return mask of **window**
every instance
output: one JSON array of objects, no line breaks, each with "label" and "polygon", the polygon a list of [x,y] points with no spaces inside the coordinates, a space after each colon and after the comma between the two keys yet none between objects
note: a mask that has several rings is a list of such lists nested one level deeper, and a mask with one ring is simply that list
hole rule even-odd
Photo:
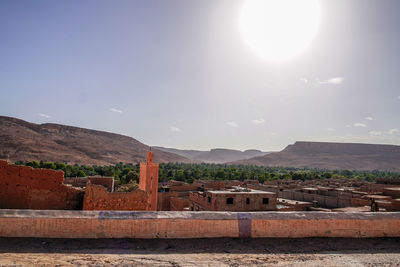
[{"label": "window", "polygon": [[208,197],[208,203],[211,203],[211,197]]},{"label": "window", "polygon": [[263,198],[263,204],[269,204],[269,198]]},{"label": "window", "polygon": [[250,204],[250,198],[246,198],[246,204]]},{"label": "window", "polygon": [[233,204],[234,200],[233,202],[233,198],[227,198],[226,200],[226,204]]}]

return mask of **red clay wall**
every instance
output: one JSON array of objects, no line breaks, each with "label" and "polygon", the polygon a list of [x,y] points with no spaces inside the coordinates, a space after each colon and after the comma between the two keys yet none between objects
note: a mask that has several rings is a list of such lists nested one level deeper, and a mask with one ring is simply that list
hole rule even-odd
[{"label": "red clay wall", "polygon": [[383,192],[383,189],[386,187],[391,187],[390,185],[384,184],[376,184],[370,183],[372,184],[365,184],[361,186],[359,190],[363,192],[373,193],[378,192]]},{"label": "red clay wall", "polygon": [[400,198],[400,187],[389,187],[391,188],[386,188],[383,190],[383,194],[389,196],[390,196],[394,199]]},{"label": "red clay wall", "polygon": [[190,203],[189,199],[182,198],[178,197],[171,197],[169,201],[170,201],[170,210],[173,211],[184,211],[184,209],[190,207]]},{"label": "red clay wall", "polygon": [[141,190],[137,190],[132,192],[122,193],[111,193],[106,191],[105,187],[100,185],[96,185],[88,184],[85,192],[83,206],[83,210],[149,210],[148,201],[148,196],[145,192]]},{"label": "red clay wall", "polygon": [[187,199],[187,201],[190,205],[189,200],[189,192],[164,192],[160,193],[159,191],[158,196],[158,206],[157,210],[162,211],[170,211],[171,209],[171,199],[174,198],[182,198]]},{"label": "red clay wall", "polygon": [[46,210],[50,209],[57,210],[81,209],[84,190],[68,186],[63,184],[64,174],[62,171],[57,171],[46,169],[33,169],[32,167],[15,165],[10,164],[6,161],[0,160],[0,208],[5,209],[41,209]]},{"label": "red clay wall", "polygon": [[353,238],[376,237],[400,237],[400,213],[380,212],[345,213],[341,212],[255,212],[251,213],[243,212],[140,212],[118,211],[51,211],[19,210],[0,210],[0,237],[29,237],[52,238],[205,238],[228,237],[243,237],[262,238],[267,237],[290,238],[317,237],[340,237]]},{"label": "red clay wall", "polygon": [[89,180],[91,184],[97,185],[101,185],[105,187],[109,192],[113,192],[114,190],[114,178],[112,177],[88,177],[88,181]]},{"label": "red clay wall", "polygon": [[371,205],[371,201],[367,199],[356,198],[352,198],[351,201],[351,206],[354,207],[358,207],[369,206]]}]

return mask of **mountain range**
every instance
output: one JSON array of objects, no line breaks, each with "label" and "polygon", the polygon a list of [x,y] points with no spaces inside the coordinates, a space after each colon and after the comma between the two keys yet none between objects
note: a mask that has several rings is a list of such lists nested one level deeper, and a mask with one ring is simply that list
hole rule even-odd
[{"label": "mountain range", "polygon": [[[146,153],[150,147],[131,137],[113,133],[51,123],[37,124],[10,117],[0,116],[0,159],[5,159],[11,161],[25,161],[38,160],[57,162],[64,162],[72,164],[101,165],[107,165],[119,163],[136,163],[145,161]],[[309,142],[299,141],[278,152],[264,152],[257,150],[249,150],[243,151],[217,148],[209,151],[191,150],[184,150],[161,147],[153,147],[156,162],[162,163],[171,162],[194,163],[219,163],[249,165],[293,167],[302,168],[364,170],[383,170],[400,172],[400,146],[393,145],[345,143],[321,142]]]},{"label": "mountain range", "polygon": [[287,146],[283,151],[270,153],[266,155],[245,160],[230,162],[230,164],[256,165],[263,166],[283,166],[287,167],[328,169],[332,170],[337,169],[360,170],[384,170],[400,172],[400,146],[394,145],[369,144],[347,143],[313,142],[303,142],[299,141],[294,144]]},{"label": "mountain range", "polygon": [[[50,123],[42,124],[37,124],[31,123],[15,118],[0,116],[0,158],[12,161],[22,161],[41,160],[46,161],[96,165],[106,165],[115,164],[120,162],[127,163],[136,163],[145,161],[146,156],[146,152],[150,150],[150,147],[131,137],[118,134]],[[163,163],[168,162],[190,162],[192,161],[179,155],[159,150],[154,150],[155,162]]]},{"label": "mountain range", "polygon": [[232,161],[243,160],[253,158],[251,157],[264,156],[270,152],[263,152],[259,150],[254,150],[256,149],[242,151],[238,150],[218,148],[212,149],[208,151],[192,150],[184,150],[172,148],[159,147],[155,146],[154,148],[167,152],[174,153],[190,159],[197,162],[212,163],[224,163]]}]

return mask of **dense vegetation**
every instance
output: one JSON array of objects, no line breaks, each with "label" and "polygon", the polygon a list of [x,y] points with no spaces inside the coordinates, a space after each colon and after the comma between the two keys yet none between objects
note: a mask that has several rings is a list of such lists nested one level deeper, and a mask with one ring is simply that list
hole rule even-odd
[{"label": "dense vegetation", "polygon": [[[216,180],[244,180],[248,179],[257,180],[261,182],[268,180],[284,179],[301,180],[307,180],[333,178],[353,178],[361,180],[373,181],[377,178],[385,177],[396,178],[400,178],[400,173],[394,173],[382,171],[362,171],[336,170],[332,171],[312,169],[301,169],[281,167],[270,167],[250,166],[215,164],[195,164],[173,163],[160,164],[159,175],[159,181],[177,180],[192,183],[195,179]],[[113,176],[121,184],[126,184],[132,181],[138,182],[139,178],[139,164],[125,164],[121,163],[111,166],[102,166],[68,165],[63,163],[43,162],[31,161],[29,162],[17,162],[15,164],[31,166],[35,168],[46,168],[65,171],[65,177],[79,177],[100,175],[101,176]]]}]

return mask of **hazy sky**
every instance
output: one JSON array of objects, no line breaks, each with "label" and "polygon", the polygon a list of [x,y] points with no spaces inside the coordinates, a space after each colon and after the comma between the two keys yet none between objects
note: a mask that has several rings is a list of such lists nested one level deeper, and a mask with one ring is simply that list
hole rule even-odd
[{"label": "hazy sky", "polygon": [[218,147],[241,149],[279,150],[295,140],[400,144],[400,0],[350,0],[320,1],[321,18],[317,34],[308,48],[299,56],[280,63],[269,61],[255,54],[244,40],[239,28],[239,18],[244,1],[225,0],[177,1],[84,1],[0,0],[0,115],[11,116],[37,123],[51,122],[124,134],[133,137],[146,144],[180,148],[207,149]]}]

